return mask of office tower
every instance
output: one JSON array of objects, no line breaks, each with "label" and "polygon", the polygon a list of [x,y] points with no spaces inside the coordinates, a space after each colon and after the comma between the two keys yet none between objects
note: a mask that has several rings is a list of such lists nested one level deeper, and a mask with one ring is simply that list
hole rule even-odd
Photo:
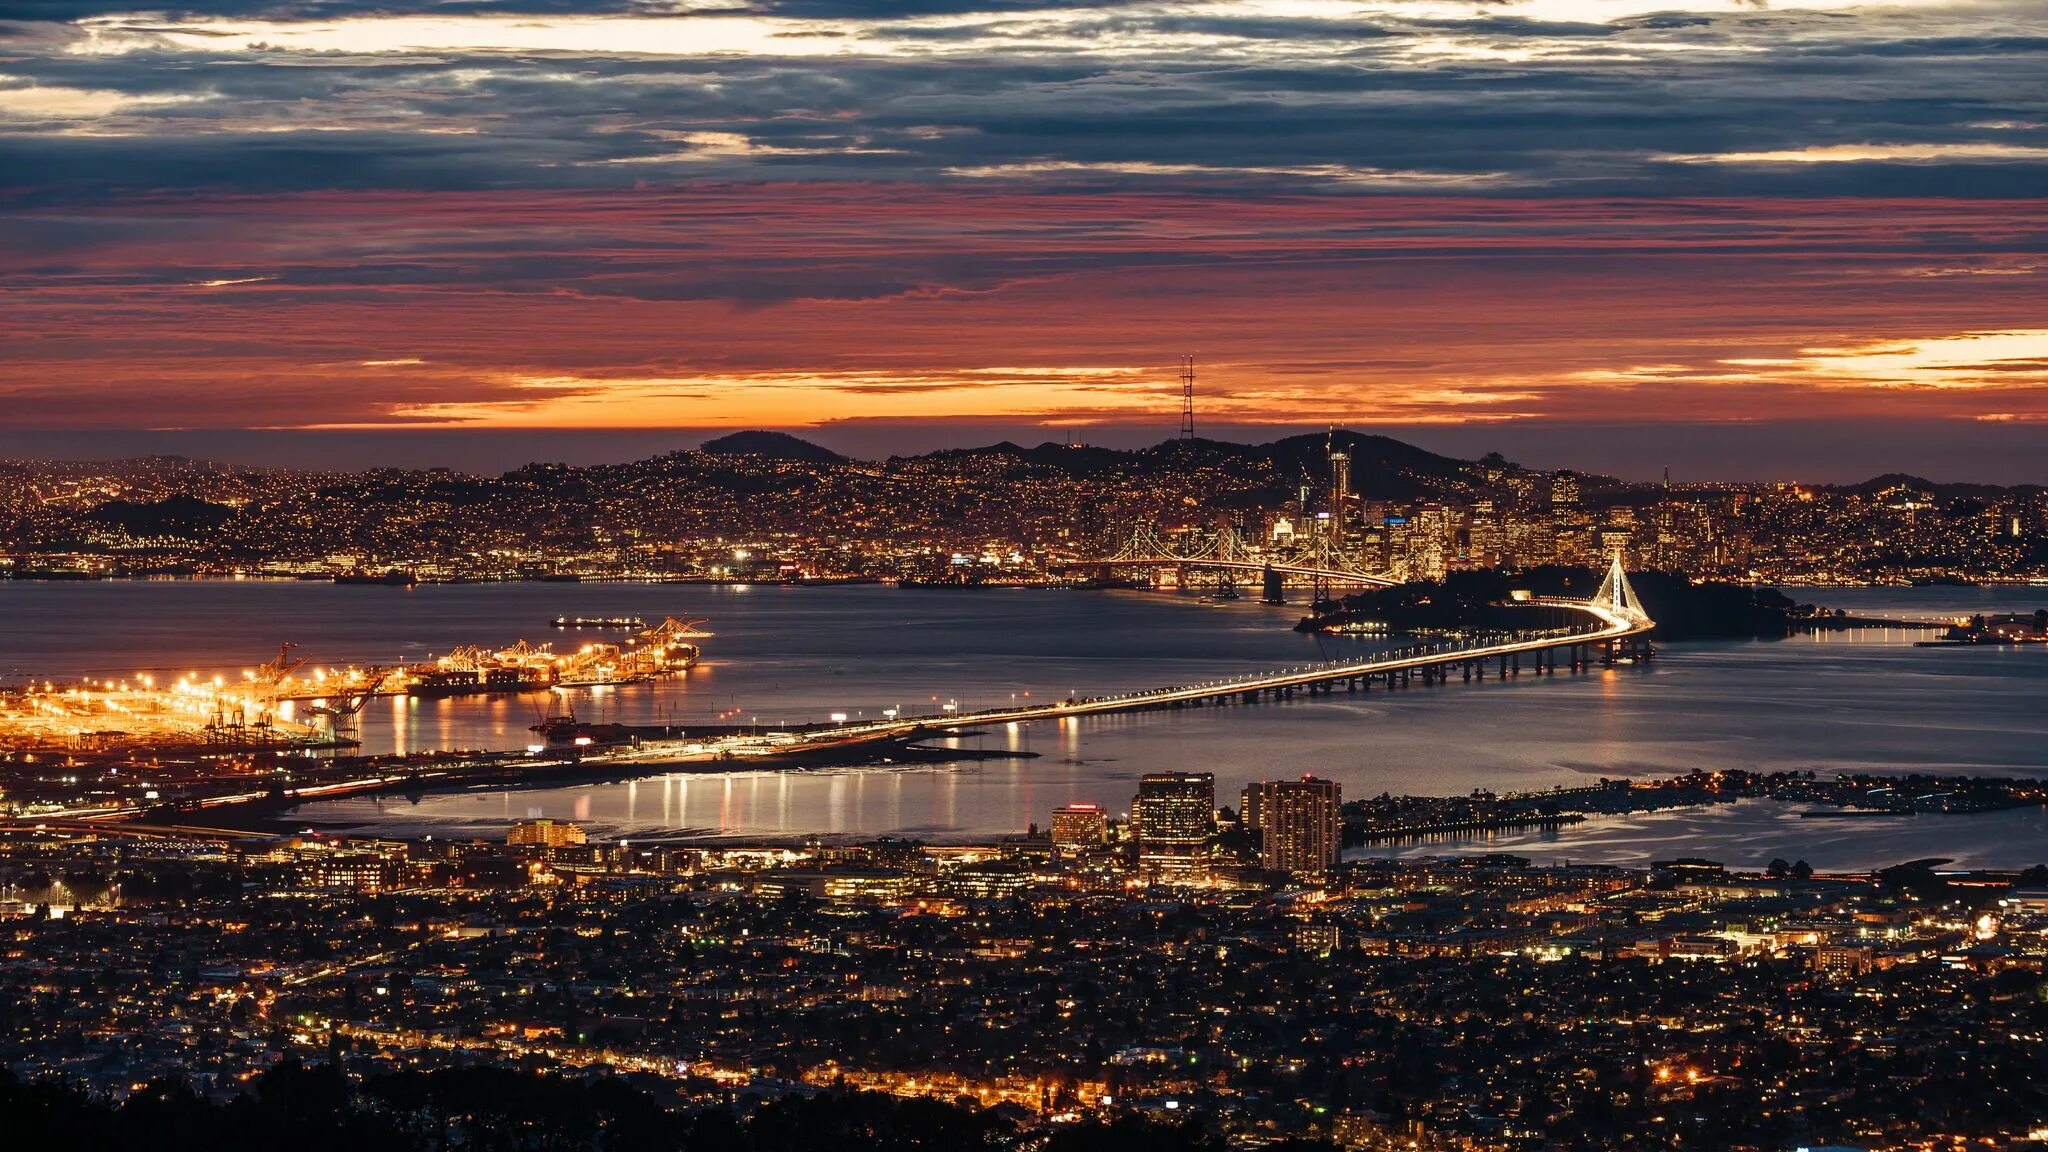
[{"label": "office tower", "polygon": [[1214,831],[1215,815],[1214,777],[1211,773],[1151,773],[1141,777],[1132,812],[1137,837],[1140,869],[1149,874],[1185,874],[1206,868],[1209,842]]},{"label": "office tower", "polygon": [[1560,515],[1574,512],[1578,509],[1580,501],[1580,484],[1578,475],[1570,471],[1560,471],[1553,475],[1550,482],[1550,504],[1553,514]]}]

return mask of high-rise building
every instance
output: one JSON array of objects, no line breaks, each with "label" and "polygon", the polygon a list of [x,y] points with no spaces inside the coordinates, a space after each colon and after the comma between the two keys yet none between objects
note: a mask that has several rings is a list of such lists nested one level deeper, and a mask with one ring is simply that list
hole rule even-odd
[{"label": "high-rise building", "polygon": [[1411,519],[1408,537],[1408,578],[1441,580],[1448,570],[1447,555],[1451,550],[1452,520],[1449,510],[1444,505],[1432,502],[1422,505]]},{"label": "high-rise building", "polygon": [[1581,492],[1578,474],[1567,470],[1557,472],[1551,477],[1549,494],[1551,510],[1555,516],[1575,512],[1579,507]]},{"label": "high-rise building", "polygon": [[1350,454],[1336,446],[1333,430],[1329,438],[1328,453],[1330,476],[1329,509],[1329,533],[1332,544],[1340,549],[1346,546],[1345,519],[1347,512],[1350,477]]},{"label": "high-rise building", "polygon": [[1107,814],[1099,805],[1088,803],[1073,803],[1053,810],[1050,835],[1055,848],[1061,855],[1073,855],[1102,845],[1107,840]]},{"label": "high-rise building", "polygon": [[1335,865],[1341,843],[1341,791],[1339,783],[1303,775],[1302,779],[1250,783],[1243,792],[1242,811],[1245,828],[1260,835],[1262,865],[1266,870],[1300,875],[1323,874]]},{"label": "high-rise building", "polygon": [[545,848],[559,848],[586,844],[587,837],[583,828],[579,825],[542,818],[517,822],[507,834],[507,844],[513,846],[537,846]]},{"label": "high-rise building", "polygon": [[1173,772],[1143,774],[1133,806],[1131,818],[1136,830],[1140,870],[1153,874],[1184,874],[1206,868],[1209,843],[1215,828],[1214,774]]}]

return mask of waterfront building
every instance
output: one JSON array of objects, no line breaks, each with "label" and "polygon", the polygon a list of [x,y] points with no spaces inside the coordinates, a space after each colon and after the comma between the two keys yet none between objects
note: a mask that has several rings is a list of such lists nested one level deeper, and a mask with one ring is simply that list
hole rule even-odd
[{"label": "waterfront building", "polygon": [[580,825],[543,818],[517,822],[507,835],[507,844],[513,846],[535,846],[552,849],[584,845],[588,837]]},{"label": "waterfront building", "polygon": [[1341,794],[1339,783],[1304,775],[1301,779],[1250,783],[1244,790],[1241,810],[1246,830],[1259,834],[1261,865],[1270,871],[1301,875],[1320,875],[1335,866],[1340,846]]},{"label": "waterfront building", "polygon": [[1072,803],[1056,809],[1052,813],[1051,838],[1055,848],[1062,855],[1073,855],[1102,845],[1107,839],[1107,814],[1101,806],[1093,803]]}]

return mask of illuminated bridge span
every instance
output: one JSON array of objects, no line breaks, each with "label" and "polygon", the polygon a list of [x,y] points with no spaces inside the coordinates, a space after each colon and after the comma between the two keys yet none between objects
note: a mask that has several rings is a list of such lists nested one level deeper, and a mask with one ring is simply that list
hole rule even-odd
[{"label": "illuminated bridge span", "polygon": [[1340,585],[1363,586],[1391,586],[1399,582],[1385,573],[1370,569],[1343,548],[1341,540],[1329,533],[1313,532],[1299,548],[1275,550],[1256,546],[1231,527],[1213,533],[1177,539],[1161,535],[1153,524],[1141,521],[1115,552],[1094,561],[1094,567],[1169,567],[1237,573],[1257,573],[1270,579],[1274,576],[1307,578],[1319,589]]},{"label": "illuminated bridge span", "polygon": [[1516,603],[1562,610],[1581,617],[1573,626],[1451,643],[1419,645],[1362,659],[1324,662],[1229,678],[1098,697],[1073,698],[1050,704],[888,719],[822,728],[781,737],[786,742],[886,737],[1078,716],[1200,705],[1209,702],[1332,690],[1337,686],[1368,687],[1375,678],[1391,683],[1443,680],[1458,672],[1467,679],[1487,673],[1496,662],[1502,675],[1521,669],[1522,657],[1530,657],[1536,672],[1565,663],[1575,669],[1599,660],[1633,659],[1649,650],[1643,639],[1655,624],[1638,603],[1617,555],[1596,594],[1587,600],[1536,598]]},{"label": "illuminated bridge span", "polygon": [[[1468,681],[1497,669],[1502,677],[1521,670],[1526,657],[1538,673],[1564,665],[1577,670],[1600,660],[1634,659],[1649,652],[1643,638],[1655,624],[1638,604],[1617,557],[1596,594],[1587,600],[1541,599],[1518,601],[1575,615],[1571,626],[1454,643],[1421,645],[1356,660],[1315,663],[1249,675],[1041,705],[919,716],[888,716],[882,721],[812,727],[790,732],[644,742],[629,750],[535,758],[510,752],[454,754],[425,765],[384,761],[337,773],[313,773],[289,787],[272,785],[196,798],[185,806],[192,811],[244,804],[329,799],[359,792],[520,781],[540,769],[658,770],[674,764],[780,758],[789,763],[841,756],[863,745],[1004,724],[1229,702],[1370,687],[1375,678],[1389,684],[1440,681],[1461,673]],[[139,804],[112,804],[23,815],[38,822],[122,820],[145,815]],[[181,821],[175,825],[130,826],[134,835],[233,836],[229,830],[195,827]]]}]

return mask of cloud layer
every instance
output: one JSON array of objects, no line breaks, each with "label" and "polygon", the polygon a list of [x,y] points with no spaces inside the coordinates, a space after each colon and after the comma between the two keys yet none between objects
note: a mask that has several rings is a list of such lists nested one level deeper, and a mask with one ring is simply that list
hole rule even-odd
[{"label": "cloud layer", "polygon": [[1229,419],[1558,420],[1819,417],[2043,420],[2048,252],[2048,11],[2035,1],[1755,6],[1730,0],[1628,0],[1043,2],[1020,0],[595,0],[210,0],[154,13],[103,0],[10,0],[0,13],[0,392],[24,426],[681,425],[879,419],[1129,420],[1172,403],[1165,365],[1184,349],[1203,357],[1208,403]]}]

